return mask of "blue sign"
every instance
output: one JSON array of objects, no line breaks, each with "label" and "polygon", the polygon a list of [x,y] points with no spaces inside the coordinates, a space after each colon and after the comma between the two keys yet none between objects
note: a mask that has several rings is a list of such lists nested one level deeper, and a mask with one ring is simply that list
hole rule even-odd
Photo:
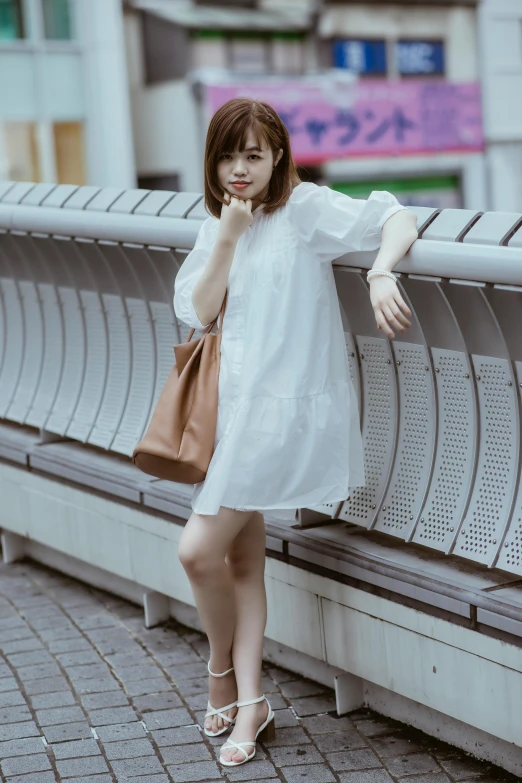
[{"label": "blue sign", "polygon": [[386,75],[387,69],[386,44],[384,40],[373,40],[345,39],[333,41],[333,66],[339,68],[343,68],[362,75]]},{"label": "blue sign", "polygon": [[444,65],[444,43],[440,41],[402,40],[397,42],[396,47],[396,59],[398,72],[402,75],[443,75],[445,70]]}]

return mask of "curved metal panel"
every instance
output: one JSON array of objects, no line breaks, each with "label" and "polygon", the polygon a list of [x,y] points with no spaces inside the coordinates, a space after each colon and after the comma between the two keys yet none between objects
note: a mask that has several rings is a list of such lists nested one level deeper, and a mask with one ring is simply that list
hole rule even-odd
[{"label": "curved metal panel", "polygon": [[366,485],[353,489],[350,498],[346,500],[339,514],[339,518],[366,527],[372,526],[385,489],[393,460],[397,431],[398,409],[396,379],[389,342],[385,339],[356,336],[355,341],[359,353],[363,394],[363,420],[362,429]]},{"label": "curved metal panel", "polygon": [[8,237],[5,232],[0,232],[0,284],[5,309],[4,311],[6,334],[6,339],[2,369],[0,376],[0,417],[4,417],[13,399],[18,383],[23,364],[25,345],[25,326],[21,295],[18,283],[9,263],[9,256],[7,246]]},{"label": "curved metal panel", "polygon": [[[494,565],[511,573],[522,575],[522,481],[519,480],[518,491],[514,511],[503,542],[500,551],[497,562]],[[517,382],[519,393],[518,401],[520,408],[522,389],[522,360],[515,363],[516,369]]]},{"label": "curved metal panel", "polygon": [[449,551],[454,541],[462,519],[469,494],[474,471],[476,444],[478,435],[476,398],[467,355],[462,352],[433,348],[432,355],[435,371],[438,424],[437,447],[432,479],[428,495],[412,540],[425,546],[445,552]]},{"label": "curved metal panel", "polygon": [[434,453],[436,430],[436,409],[431,360],[425,346],[413,344],[395,343],[394,350],[396,360],[399,394],[399,418],[398,439],[392,474],[375,526],[379,530],[407,540],[417,520],[429,483]]},{"label": "curved metal panel", "polygon": [[509,520],[518,469],[518,457],[520,448],[518,406],[510,363],[504,359],[473,355],[472,359],[478,392],[480,423],[480,440],[476,479],[470,504],[453,551],[460,556],[491,565]]}]

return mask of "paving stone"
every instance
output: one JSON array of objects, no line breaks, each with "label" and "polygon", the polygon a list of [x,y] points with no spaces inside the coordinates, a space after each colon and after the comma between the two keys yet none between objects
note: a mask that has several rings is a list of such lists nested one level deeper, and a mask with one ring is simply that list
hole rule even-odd
[{"label": "paving stone", "polygon": [[123,706],[125,707],[107,708],[108,709],[91,710],[89,714],[92,724],[95,726],[111,725],[117,723],[133,722],[138,720],[135,710],[130,706]]},{"label": "paving stone", "polygon": [[36,716],[39,723],[42,726],[58,725],[70,722],[77,722],[84,719],[84,715],[80,706],[71,706],[69,707],[62,707],[39,710],[36,711]]},{"label": "paving stone", "polygon": [[286,698],[290,699],[313,696],[325,693],[325,688],[319,684],[313,682],[309,680],[293,680],[295,681],[283,682],[280,686],[281,692]]},{"label": "paving stone", "polygon": [[[142,758],[132,758],[128,759],[111,761],[111,765],[118,779],[125,779],[125,776],[132,777],[140,775],[148,775],[165,771],[157,756],[153,755]],[[193,765],[186,765],[190,767]]]},{"label": "paving stone", "polygon": [[[65,783],[113,783],[113,778],[111,774],[95,774],[97,775],[67,778]],[[57,779],[53,778],[53,782]],[[135,780],[132,781],[135,783]]]},{"label": "paving stone", "polygon": [[40,731],[33,721],[28,721],[26,722],[22,722],[11,724],[6,724],[0,725],[0,742],[10,740],[32,737],[40,735]]},{"label": "paving stone", "polygon": [[275,723],[276,729],[296,726],[300,723],[297,718],[290,708],[279,710],[275,711]]},{"label": "paving stone", "polygon": [[269,749],[269,753],[272,760],[279,767],[288,765],[311,764],[324,762],[324,760],[318,751],[312,744],[295,746],[281,747],[274,747],[270,744]]},{"label": "paving stone", "polygon": [[186,664],[182,664],[170,667],[165,667],[167,672],[176,682],[196,678],[208,676],[207,664],[201,661],[202,662],[193,662]]},{"label": "paving stone", "polygon": [[355,750],[368,747],[368,742],[355,731],[338,732],[325,734],[315,735],[313,741],[321,752],[326,753]]},{"label": "paving stone", "polygon": [[452,779],[456,781],[467,781],[478,775],[485,772],[486,764],[478,761],[472,758],[461,757],[453,759],[439,759],[439,763]]},{"label": "paving stone", "polygon": [[0,692],[0,708],[4,707],[22,705],[26,704],[25,698],[21,692],[17,690],[16,691],[12,690],[14,691]]},{"label": "paving stone", "polygon": [[86,710],[92,710],[106,708],[110,707],[129,706],[129,701],[123,692],[117,690],[98,693],[81,695],[81,701]]},{"label": "paving stone", "polygon": [[110,691],[121,690],[118,682],[112,678],[104,678],[82,679],[74,682],[75,689],[78,694],[83,694],[100,693]]},{"label": "paving stone", "polygon": [[49,743],[59,742],[77,739],[90,739],[92,736],[92,732],[90,726],[85,722],[80,722],[46,727],[42,729],[42,732]]},{"label": "paving stone", "polygon": [[0,742],[0,758],[5,758],[13,756],[22,756],[44,752],[45,748],[41,738],[33,737],[30,738],[16,739]]},{"label": "paving stone", "polygon": [[332,732],[339,732],[349,730],[353,730],[354,727],[352,722],[347,717],[338,717],[331,715],[320,715],[318,716],[305,717],[301,719],[301,724],[312,734],[320,734]]},{"label": "paving stone", "polygon": [[189,726],[187,727],[168,729],[163,729],[152,731],[151,735],[153,739],[160,748],[166,746],[186,744],[198,742],[203,742],[203,736],[198,726]]},{"label": "paving stone", "polygon": [[65,677],[61,676],[54,677],[43,677],[45,678],[31,680],[24,683],[24,690],[29,695],[34,695],[53,692],[64,691],[69,691],[70,687]]},{"label": "paving stone", "polygon": [[[393,783],[393,780],[389,774],[385,769],[371,769],[373,770],[361,771],[357,771],[341,773],[339,777],[340,783]],[[406,780],[413,782],[410,777]],[[439,783],[438,781],[434,780],[433,783]]]},{"label": "paving stone", "polygon": [[86,649],[74,650],[73,651],[69,650],[55,653],[57,658],[64,667],[73,667],[81,665],[97,664],[101,664],[102,660],[97,652],[89,645]]},{"label": "paving stone", "polygon": [[98,773],[109,772],[108,766],[102,756],[91,756],[82,758],[62,760],[57,760],[56,765],[59,775],[65,778],[75,776],[82,776],[86,777]]},{"label": "paving stone", "polygon": [[435,772],[440,772],[439,764],[434,760],[432,756],[424,753],[415,753],[413,754],[405,755],[394,758],[387,759],[386,765],[392,775],[399,777],[408,775]]},{"label": "paving stone", "polygon": [[107,743],[105,750],[106,755],[109,760],[131,759],[132,758],[154,755],[155,751],[148,738],[141,738],[139,739],[131,739],[123,741],[118,741]]},{"label": "paving stone", "polygon": [[[168,775],[164,773],[142,776],[141,775],[136,777],[128,778],[125,776],[121,778],[118,778],[118,781],[129,781],[129,783],[171,783],[171,779]],[[68,780],[67,783],[71,783]],[[94,780],[93,783],[97,783]]]},{"label": "paving stone", "polygon": [[[213,779],[224,780],[220,773],[220,769],[215,762],[207,761],[205,762],[196,762],[191,764],[171,765],[167,767],[169,773],[176,783],[189,783]],[[251,770],[251,775],[247,778],[238,778],[228,775],[230,780],[255,780],[256,778],[252,776],[253,770]],[[247,766],[252,766],[255,762],[250,762]],[[230,769],[227,768],[227,774]]]},{"label": "paving stone", "polygon": [[399,731],[391,735],[378,736],[372,739],[371,743],[374,750],[378,753],[381,758],[393,757],[412,752],[419,752],[423,750],[421,746],[408,737],[406,734],[402,735]]},{"label": "paving stone", "polygon": [[147,727],[150,731],[162,728],[174,728],[179,726],[192,724],[193,722],[189,712],[183,708],[174,709],[150,712],[144,715],[143,719]]},{"label": "paving stone", "polygon": [[21,775],[36,772],[50,770],[51,766],[47,755],[44,751],[39,753],[27,756],[18,756],[5,759],[1,762],[2,773],[7,777],[11,775]]},{"label": "paving stone", "polygon": [[166,765],[172,764],[176,765],[202,761],[212,760],[212,756],[203,742],[198,743],[178,745],[169,747],[164,747],[160,749],[161,755]]},{"label": "paving stone", "polygon": [[143,714],[154,711],[180,707],[182,706],[182,701],[176,692],[172,690],[170,693],[156,693],[140,696],[133,699],[134,706]]},{"label": "paving stone", "polygon": [[96,733],[97,735],[103,743],[131,739],[142,738],[147,735],[146,729],[140,721],[135,722],[96,727]]},{"label": "paving stone", "polygon": [[101,752],[96,741],[93,739],[83,739],[85,740],[71,741],[60,743],[56,743],[51,746],[53,753],[57,759],[66,759],[80,757],[99,755]]},{"label": "paving stone", "polygon": [[330,712],[336,708],[336,703],[334,697],[322,696],[312,696],[293,700],[292,706],[298,716],[306,716]]},{"label": "paving stone", "polygon": [[45,648],[41,642],[36,636],[31,635],[22,639],[18,639],[0,644],[0,647],[4,655],[8,656],[10,654],[20,652],[36,650],[45,650]]},{"label": "paving stone", "polygon": [[70,691],[61,691],[54,693],[48,693],[31,696],[30,699],[33,709],[38,710],[60,707],[72,706],[76,704],[76,700],[74,694]]},{"label": "paving stone", "polygon": [[251,761],[237,767],[226,767],[219,765],[221,769],[225,772],[229,780],[235,783],[235,781],[261,781],[278,777],[277,769],[268,761],[259,759],[256,753],[256,757]]},{"label": "paving stone", "polygon": [[387,734],[400,729],[400,725],[384,719],[370,718],[372,719],[355,720],[354,722],[357,729],[359,731],[364,735],[370,737]]},{"label": "paving stone", "polygon": [[0,709],[0,725],[6,723],[12,723],[30,720],[32,717],[27,705],[20,705]]},{"label": "paving stone", "polygon": [[89,641],[82,636],[79,635],[68,638],[51,640],[47,640],[47,645],[51,653],[56,654],[77,651],[93,650],[92,646]]},{"label": "paving stone", "polygon": [[287,767],[283,769],[284,779],[289,783],[335,783],[335,778],[327,766],[319,764],[303,767]]},{"label": "paving stone", "polygon": [[[22,775],[17,775],[13,777],[9,776],[7,779],[8,783],[56,783],[56,777],[54,771],[46,771],[42,772],[31,772],[30,774]],[[96,782],[91,779],[91,783],[96,783]],[[72,781],[68,780],[67,783],[73,783]]]},{"label": "paving stone", "polygon": [[292,726],[291,727],[281,728],[277,728],[275,739],[270,741],[270,748],[310,743],[311,741],[307,734],[305,732],[301,726]]},{"label": "paving stone", "polygon": [[[445,773],[441,772],[439,773],[432,773],[417,775],[409,775],[405,778],[401,778],[401,782],[408,783],[451,783],[450,778]],[[494,781],[490,783],[499,783],[498,778]],[[479,780],[483,783],[483,779]]]},{"label": "paving stone", "polygon": [[162,678],[149,679],[141,681],[133,681],[124,685],[125,693],[130,697],[138,697],[147,694],[163,691],[171,691],[172,687],[171,683],[164,677]]},{"label": "paving stone", "polygon": [[289,671],[276,666],[267,666],[267,672],[270,677],[276,684],[280,684],[284,682],[287,682],[295,680],[295,674]]},{"label": "paving stone", "polygon": [[18,684],[17,680],[13,677],[5,677],[0,679],[0,692],[18,690]]},{"label": "paving stone", "polygon": [[30,665],[49,663],[53,663],[54,661],[52,656],[45,650],[40,649],[37,650],[13,653],[5,655],[9,661],[10,665],[16,668],[23,667]]},{"label": "paving stone", "polygon": [[379,759],[373,751],[369,748],[356,750],[336,752],[326,754],[327,761],[335,771],[354,770],[361,770],[381,767],[382,765]]},{"label": "paving stone", "polygon": [[94,678],[106,678],[110,673],[110,668],[104,663],[91,663],[93,664],[78,665],[74,665],[67,667],[66,666],[68,675],[73,682],[84,680],[90,680]]},{"label": "paving stone", "polygon": [[60,669],[54,660],[53,662],[26,666],[21,667],[17,669],[17,674],[24,683],[34,679],[40,680],[47,677],[57,676],[61,674]]}]

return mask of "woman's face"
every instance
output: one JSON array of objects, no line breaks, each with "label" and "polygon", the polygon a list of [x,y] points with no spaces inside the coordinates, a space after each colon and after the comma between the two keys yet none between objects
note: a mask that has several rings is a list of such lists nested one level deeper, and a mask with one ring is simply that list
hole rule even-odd
[{"label": "woman's face", "polygon": [[263,145],[260,149],[251,129],[248,133],[244,151],[223,151],[218,163],[218,179],[223,190],[244,200],[251,198],[253,209],[265,198],[268,191],[268,187],[274,168],[283,153],[279,150],[275,160],[273,153],[264,140],[259,142]]}]

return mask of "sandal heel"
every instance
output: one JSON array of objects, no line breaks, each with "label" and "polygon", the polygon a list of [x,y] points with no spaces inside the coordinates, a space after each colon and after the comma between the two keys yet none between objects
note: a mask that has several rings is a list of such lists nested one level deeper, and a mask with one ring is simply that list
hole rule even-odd
[{"label": "sandal heel", "polygon": [[262,731],[257,738],[262,742],[269,742],[275,740],[276,734],[275,719],[273,718]]}]

